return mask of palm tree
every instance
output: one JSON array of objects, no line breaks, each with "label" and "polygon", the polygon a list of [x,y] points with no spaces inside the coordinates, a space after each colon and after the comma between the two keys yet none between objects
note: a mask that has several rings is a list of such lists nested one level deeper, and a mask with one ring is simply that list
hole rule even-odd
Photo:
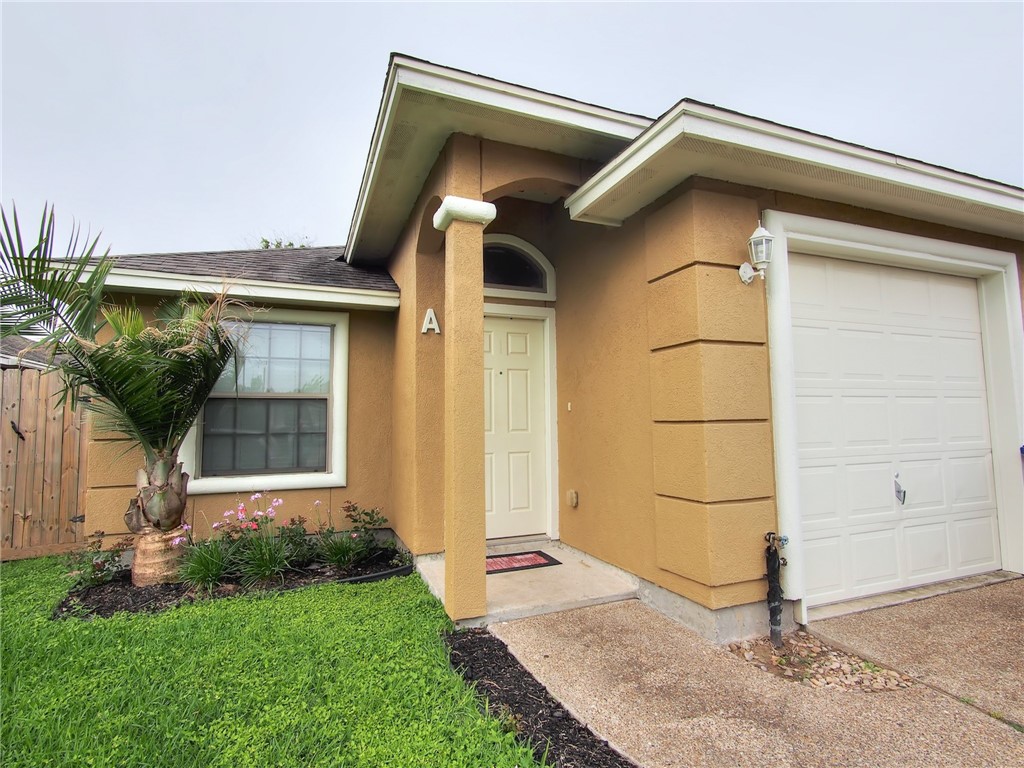
[{"label": "palm tree", "polygon": [[[136,495],[130,500],[124,520],[132,532],[138,534],[132,570],[133,582],[139,585],[176,580],[175,552],[167,542],[179,533],[187,497],[188,475],[177,458],[180,446],[225,367],[235,354],[235,345],[225,320],[229,303],[223,295],[208,302],[196,296],[182,296],[157,309],[156,322],[148,326],[137,306],[111,306],[104,303],[105,282],[113,263],[108,251],[97,256],[98,237],[78,248],[78,229],[74,231],[64,258],[54,257],[54,209],[44,207],[37,243],[25,248],[15,208],[10,225],[5,210],[0,238],[0,295],[4,308],[0,329],[3,335],[30,333],[51,351],[64,380],[64,396],[98,414],[100,426],[123,434],[140,447],[145,456],[145,467],[137,470]],[[97,340],[104,328],[109,339]]]}]

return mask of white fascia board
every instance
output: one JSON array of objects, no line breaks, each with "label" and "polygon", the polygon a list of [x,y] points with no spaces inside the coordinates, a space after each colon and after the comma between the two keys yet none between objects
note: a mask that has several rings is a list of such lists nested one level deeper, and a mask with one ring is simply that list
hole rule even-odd
[{"label": "white fascia board", "polygon": [[571,219],[618,226],[623,220],[606,217],[591,220],[586,210],[599,201],[622,181],[679,138],[683,132],[680,119],[688,105],[680,103],[650,126],[645,133],[629,145],[566,199],[564,205],[569,210]]},{"label": "white fascia board", "polygon": [[633,140],[652,123],[650,119],[580,102],[493,79],[406,58],[400,57],[395,60],[398,85],[415,90],[444,95],[456,99],[506,112],[526,115],[553,123],[575,127],[585,131],[627,140]]},{"label": "white fascia board", "polygon": [[233,279],[113,268],[105,281],[106,288],[118,288],[157,293],[180,293],[186,291],[193,291],[204,294],[218,294],[225,291],[229,297],[248,301],[281,302],[360,309],[393,310],[399,307],[399,295],[395,292],[283,283],[268,281]]},{"label": "white fascia board", "polygon": [[351,262],[359,245],[365,210],[375,185],[375,170],[393,121],[393,117],[402,92],[406,89],[441,95],[478,105],[516,114],[521,114],[595,133],[631,141],[652,123],[650,119],[575,101],[566,98],[404,57],[399,56],[394,58],[387,80],[347,240],[346,261]]},{"label": "white fascia board", "polygon": [[397,66],[392,65],[389,70],[380,107],[375,124],[367,159],[360,185],[346,246],[345,261],[351,264],[355,245],[359,242],[366,206],[371,196],[374,179],[374,171],[384,144],[384,137],[389,131],[398,98],[398,90],[395,85],[398,70]]},{"label": "white fascia board", "polygon": [[1024,190],[890,154],[710,107],[683,102],[664,116],[644,135],[614,159],[565,201],[573,219],[589,221],[587,210],[614,190],[620,183],[666,148],[684,136],[726,144],[752,151],[880,180],[901,186],[970,202],[991,209],[1024,214]]}]

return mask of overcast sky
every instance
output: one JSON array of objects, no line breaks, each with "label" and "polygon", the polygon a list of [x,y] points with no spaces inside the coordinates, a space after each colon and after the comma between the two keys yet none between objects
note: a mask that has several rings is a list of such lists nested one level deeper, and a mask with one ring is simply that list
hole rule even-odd
[{"label": "overcast sky", "polygon": [[36,221],[44,201],[55,202],[60,220],[78,219],[116,253],[255,247],[261,235],[309,239],[318,246],[344,243],[392,50],[620,110],[656,117],[684,95],[764,118],[1020,186],[1024,184],[1024,2],[1005,3],[825,4],[656,3],[152,4],[2,4],[2,198],[6,209],[14,199],[24,220]]}]

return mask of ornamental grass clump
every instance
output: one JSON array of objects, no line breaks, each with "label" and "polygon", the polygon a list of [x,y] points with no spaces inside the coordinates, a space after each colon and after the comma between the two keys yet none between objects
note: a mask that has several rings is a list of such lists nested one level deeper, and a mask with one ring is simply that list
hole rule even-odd
[{"label": "ornamental grass clump", "polygon": [[210,592],[223,581],[230,568],[230,543],[222,539],[216,538],[190,544],[185,551],[181,565],[180,574],[183,582]]}]

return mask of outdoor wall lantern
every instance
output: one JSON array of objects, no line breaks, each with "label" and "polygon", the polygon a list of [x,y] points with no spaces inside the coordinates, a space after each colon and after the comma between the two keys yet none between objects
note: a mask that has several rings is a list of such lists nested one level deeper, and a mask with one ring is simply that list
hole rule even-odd
[{"label": "outdoor wall lantern", "polygon": [[744,262],[739,269],[739,275],[744,284],[750,284],[757,274],[764,280],[765,270],[771,259],[774,236],[761,225],[760,220],[758,226],[748,241],[748,250],[750,257],[750,263]]}]

